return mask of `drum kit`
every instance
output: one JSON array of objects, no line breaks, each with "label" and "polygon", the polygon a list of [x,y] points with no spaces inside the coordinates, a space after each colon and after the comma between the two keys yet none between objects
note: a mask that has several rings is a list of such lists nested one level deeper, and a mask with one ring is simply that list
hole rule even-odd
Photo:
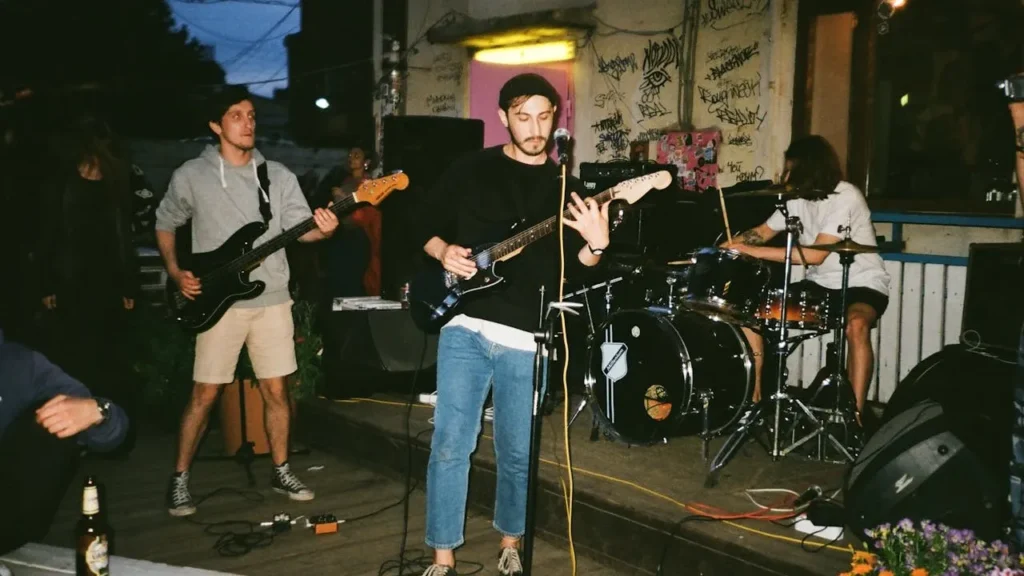
[{"label": "drum kit", "polygon": [[[856,431],[854,401],[845,370],[845,311],[850,267],[856,255],[880,250],[851,240],[848,227],[840,243],[805,247],[839,254],[843,270],[841,302],[833,302],[825,294],[791,282],[792,253],[803,224],[785,208],[788,199],[821,199],[821,193],[776,186],[732,195],[728,198],[773,197],[786,222],[786,252],[781,286],[772,286],[768,263],[727,247],[704,247],[687,252],[682,260],[622,266],[610,258],[610,267],[624,274],[565,295],[567,301],[582,300],[589,315],[583,371],[584,397],[572,416],[573,421],[589,403],[594,417],[591,440],[596,440],[601,429],[607,437],[631,445],[653,445],[681,435],[701,437],[703,459],[708,461],[710,440],[729,435],[710,465],[706,484],[713,487],[721,470],[749,438],[762,444],[775,461],[804,446],[810,456],[822,461],[853,462],[861,441]],[[833,333],[837,356],[823,368],[812,391],[786,385],[786,359],[803,341]],[[754,402],[755,356],[743,328],[762,334],[767,355],[773,349],[775,390]],[[765,362],[765,385],[772,381]]]}]

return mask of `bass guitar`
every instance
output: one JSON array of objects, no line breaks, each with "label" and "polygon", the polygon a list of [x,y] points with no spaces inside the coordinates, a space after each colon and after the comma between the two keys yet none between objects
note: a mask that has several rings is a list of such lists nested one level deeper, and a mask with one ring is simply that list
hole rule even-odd
[{"label": "bass guitar", "polygon": [[[525,247],[557,230],[560,222],[555,215],[546,220],[512,236],[504,241],[475,247],[469,259],[475,262],[477,270],[472,277],[463,278],[443,269],[439,262],[434,262],[409,283],[409,306],[413,320],[420,329],[429,332],[436,332],[455,315],[456,310],[466,297],[501,284],[504,278],[495,271],[499,263],[510,259],[521,253]],[[623,200],[632,205],[652,189],[664,189],[672,183],[671,173],[663,170],[622,182],[592,197],[600,204],[615,200]],[[562,214],[562,218],[570,217],[570,212],[566,209]]]},{"label": "bass guitar", "polygon": [[[313,218],[309,218],[274,238],[254,248],[253,243],[267,231],[267,225],[259,221],[246,224],[214,251],[193,254],[189,269],[200,281],[202,293],[190,300],[181,292],[173,279],[169,279],[166,286],[168,305],[172,316],[186,330],[196,333],[205,331],[216,323],[234,302],[255,298],[264,292],[266,284],[261,281],[250,281],[249,276],[266,258],[317,227]],[[385,177],[364,181],[353,194],[331,205],[328,209],[340,217],[365,203],[377,205],[395,190],[404,190],[409,184],[409,177],[403,173],[396,173]]]}]

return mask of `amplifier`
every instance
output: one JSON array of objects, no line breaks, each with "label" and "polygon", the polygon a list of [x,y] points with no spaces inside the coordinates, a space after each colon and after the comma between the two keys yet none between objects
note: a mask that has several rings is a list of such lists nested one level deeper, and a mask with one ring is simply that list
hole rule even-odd
[{"label": "amplifier", "polygon": [[1024,291],[1024,243],[974,243],[970,247],[961,331],[961,342],[966,345],[1000,349],[1007,351],[1016,351],[1020,343],[1021,328],[1024,323],[1024,300],[1021,296]]}]

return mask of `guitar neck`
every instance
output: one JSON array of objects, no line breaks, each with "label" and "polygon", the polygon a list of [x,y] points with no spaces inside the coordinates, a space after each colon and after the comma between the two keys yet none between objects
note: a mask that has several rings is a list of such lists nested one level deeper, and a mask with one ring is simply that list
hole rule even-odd
[{"label": "guitar neck", "polygon": [[[496,261],[542,238],[555,231],[558,225],[558,216],[553,216],[535,225],[492,247],[486,251],[491,262]],[[613,188],[604,191],[592,197],[600,205],[614,198]],[[567,209],[561,215],[563,219],[572,215]]]},{"label": "guitar neck", "polygon": [[[241,264],[241,268],[245,268],[252,263],[260,261],[294,241],[317,227],[314,219],[311,217],[284,232],[278,236],[265,243],[260,245],[245,255],[244,260]],[[357,202],[354,193],[331,205],[328,209],[338,216],[355,206]]]}]

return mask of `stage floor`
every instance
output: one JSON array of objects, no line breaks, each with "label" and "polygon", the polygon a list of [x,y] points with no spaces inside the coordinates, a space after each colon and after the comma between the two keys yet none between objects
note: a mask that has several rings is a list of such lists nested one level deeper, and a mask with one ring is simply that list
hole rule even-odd
[{"label": "stage floor", "polygon": [[[331,513],[340,518],[355,518],[401,501],[405,486],[403,478],[313,449],[309,455],[293,455],[290,463],[317,495],[312,502],[293,502],[269,490],[270,461],[261,457],[251,465],[258,486],[250,491],[243,469],[233,461],[198,461],[192,468],[192,492],[194,499],[222,488],[226,492],[200,504],[198,513],[187,520],[169,517],[163,502],[176,441],[172,435],[142,436],[130,459],[121,461],[86,460],[77,478],[63,500],[57,518],[44,542],[61,550],[31,544],[10,555],[14,576],[74,573],[67,564],[81,507],[81,484],[86,474],[94,474],[106,488],[106,510],[115,532],[115,574],[199,574],[183,566],[232,574],[265,575],[297,574],[306,575],[398,576],[398,568],[381,572],[382,563],[398,558],[403,530],[403,505],[394,506],[374,516],[340,525],[338,533],[316,536],[308,529],[298,529],[276,536],[268,547],[253,549],[245,555],[223,556],[213,549],[218,537],[204,533],[203,523],[234,521],[259,522],[272,519],[275,513],[285,512],[293,516]],[[473,561],[484,565],[481,574],[495,574],[498,540],[487,517],[473,512],[467,520],[466,545],[460,552],[461,573],[473,573]],[[407,559],[422,555],[425,519],[424,492],[412,490],[409,509]],[[539,540],[535,550],[536,574],[569,575],[569,553],[562,547]],[[580,556],[578,573],[599,576],[619,576],[627,573]],[[204,444],[204,453],[216,454],[222,441],[215,431]],[[244,524],[209,529],[246,532]],[[423,569],[412,570],[407,562],[404,574],[418,576]],[[140,560],[161,564],[158,569]]]},{"label": "stage floor", "polygon": [[[758,510],[745,493],[745,489],[788,489],[799,493],[816,484],[830,494],[840,488],[845,466],[819,462],[793,455],[774,462],[758,444],[749,441],[723,471],[716,488],[704,488],[707,466],[701,459],[701,441],[693,437],[671,439],[667,444],[634,448],[603,438],[590,442],[591,415],[585,410],[570,429],[575,502],[573,524],[574,542],[578,557],[590,556],[630,574],[654,574],[665,550],[664,574],[740,575],[749,574],[802,575],[835,574],[848,570],[852,550],[861,546],[856,540],[841,539],[833,543],[803,534],[790,527],[763,520],[678,523],[696,507],[709,506],[739,514]],[[406,432],[407,403],[400,396],[380,395],[369,399],[335,400],[322,399],[302,405],[300,423],[304,440],[340,455],[371,461],[401,474],[407,467]],[[565,545],[567,530],[559,472],[566,459],[561,437],[564,422],[560,405],[552,416],[545,417],[541,467],[542,487],[539,498],[538,525],[544,539]],[[471,474],[470,505],[481,514],[489,514],[494,498],[494,456],[491,425],[485,423]],[[424,479],[430,439],[432,406],[414,403],[409,420],[409,432],[413,439],[413,476]],[[763,504],[777,503],[781,495],[762,493],[754,495]],[[719,438],[711,443],[711,456],[724,441]],[[677,524],[671,546],[665,545]]]}]

